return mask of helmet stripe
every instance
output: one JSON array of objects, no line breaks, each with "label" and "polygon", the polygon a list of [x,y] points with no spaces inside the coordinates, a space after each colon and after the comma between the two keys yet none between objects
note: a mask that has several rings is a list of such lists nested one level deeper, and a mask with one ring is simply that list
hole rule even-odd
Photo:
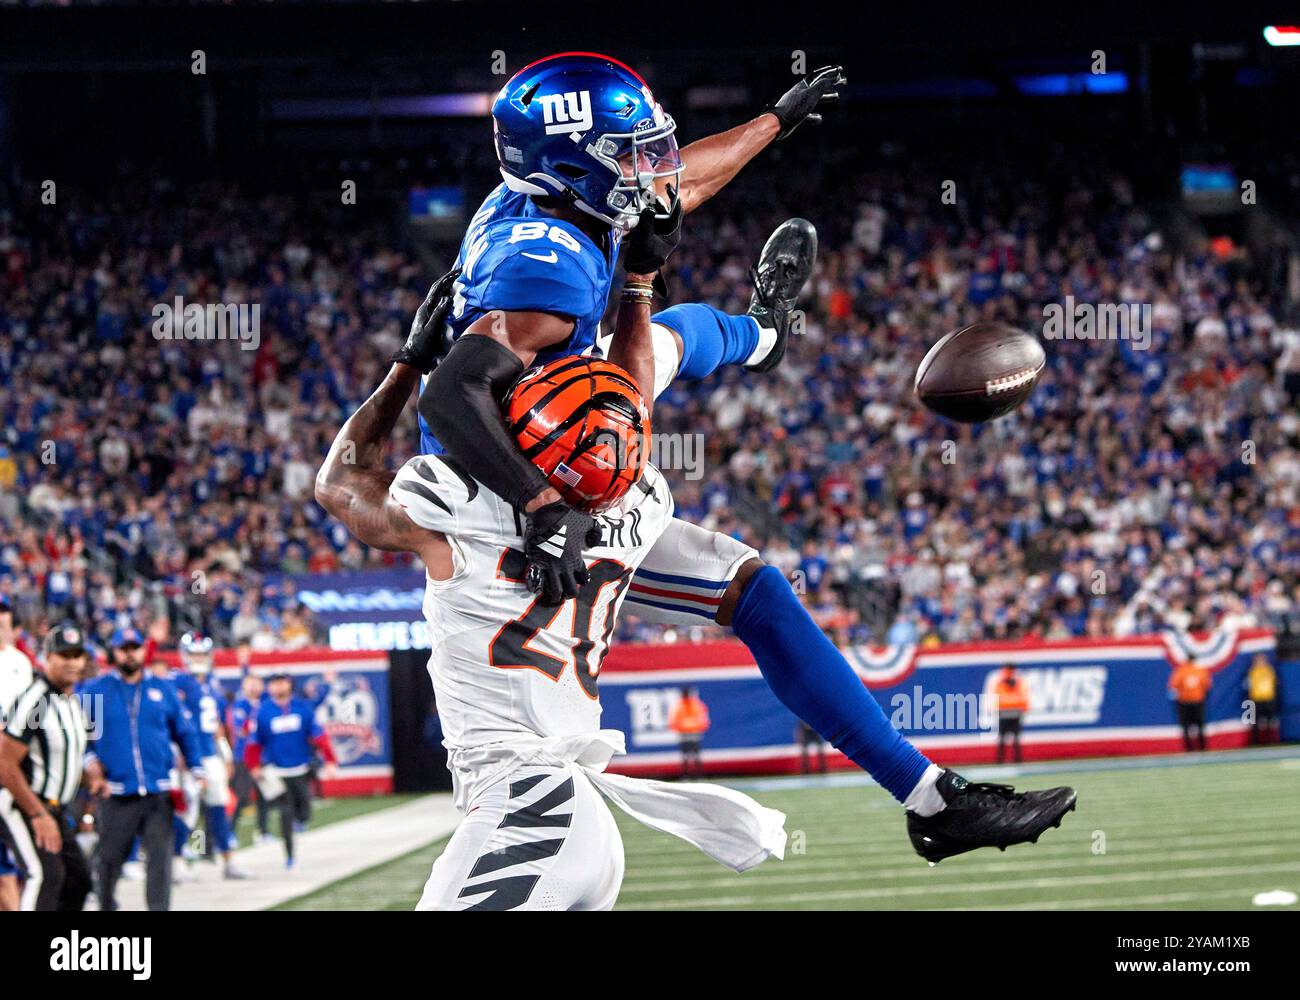
[{"label": "helmet stripe", "polygon": [[[543,410],[568,388],[591,377],[586,370],[586,358],[580,360],[584,369],[582,373],[551,387],[547,393],[531,405],[526,413],[510,427],[510,432],[516,436],[538,417]],[[624,386],[639,398],[640,392],[639,387],[630,379],[612,372],[602,372],[601,374]],[[557,374],[574,367],[570,365],[557,368],[551,375]]]},{"label": "helmet stripe", "polygon": [[[523,450],[524,455],[531,459],[547,449],[568,431],[581,422],[585,424],[589,415],[594,412],[611,409],[625,417],[627,412],[620,407],[616,408],[610,406],[610,399],[597,397],[589,399],[583,403],[543,438],[531,446]],[[641,424],[638,416],[631,421],[639,433]],[[584,425],[583,431],[579,436],[581,441],[587,440],[589,436]]]},{"label": "helmet stripe", "polygon": [[644,86],[648,87],[647,83],[636,70],[619,60],[601,53],[586,51],[567,51],[549,55],[538,59],[518,70],[511,80],[523,73],[543,63],[556,59],[575,56],[590,57],[607,61],[623,69],[635,77]]}]

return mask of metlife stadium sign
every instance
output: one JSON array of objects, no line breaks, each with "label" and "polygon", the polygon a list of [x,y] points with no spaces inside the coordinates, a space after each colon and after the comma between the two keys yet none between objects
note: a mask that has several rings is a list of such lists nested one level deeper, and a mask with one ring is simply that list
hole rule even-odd
[{"label": "metlife stadium sign", "polygon": [[296,575],[285,578],[294,584],[298,598],[328,630],[330,647],[337,650],[384,650],[428,649],[430,645],[422,612],[425,574],[419,569],[410,568],[329,574]]}]

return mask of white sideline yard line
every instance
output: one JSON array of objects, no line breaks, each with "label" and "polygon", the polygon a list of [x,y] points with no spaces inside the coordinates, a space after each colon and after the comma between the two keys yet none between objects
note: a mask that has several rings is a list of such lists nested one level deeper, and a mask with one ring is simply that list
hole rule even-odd
[{"label": "white sideline yard line", "polygon": [[636,909],[705,908],[721,906],[755,906],[769,908],[781,903],[812,903],[836,900],[881,899],[904,896],[1025,891],[1087,885],[1105,885],[1219,878],[1238,875],[1288,874],[1294,877],[1300,874],[1300,863],[1294,861],[1273,865],[1231,866],[1190,869],[1166,872],[1110,873],[1094,876],[1022,879],[1011,877],[996,881],[936,886],[903,886],[874,889],[720,897],[677,898],[659,901],[648,900],[634,905]]},{"label": "white sideline yard line", "polygon": [[[201,861],[190,867],[198,876],[198,881],[172,886],[171,909],[178,911],[245,911],[266,909],[312,892],[364,870],[392,860],[426,846],[451,833],[462,819],[448,793],[433,794],[295,835],[296,867],[287,871],[281,840],[245,847],[234,853],[237,864],[256,877],[245,881],[225,881],[220,866]],[[121,910],[144,910],[144,883],[120,880],[116,893]],[[272,817],[273,830],[279,817]]]},{"label": "white sideline yard line", "polygon": [[[1160,905],[1203,901],[1209,899],[1228,899],[1251,900],[1258,890],[1244,888],[1236,888],[1209,892],[1179,893],[1130,897],[1104,897],[1085,899],[1051,901],[971,907],[935,907],[936,912],[980,910],[987,911],[1066,910],[1120,907],[1127,909],[1143,909]],[[1300,904],[1291,904],[1287,906],[1264,907],[1253,904],[1253,909],[1276,909],[1281,910],[1296,909]]]},{"label": "white sideline yard line", "polygon": [[[1113,875],[1133,874],[1122,869],[1150,865],[1153,858],[1140,856],[1094,855],[1085,852],[1075,860],[1061,857],[1010,862],[1006,860],[962,865],[961,872],[964,876],[1001,874],[1017,876],[1023,873],[1048,872],[1064,875],[1073,871],[1096,873],[1100,870]],[[856,872],[845,872],[842,862],[839,869],[808,871],[801,867],[764,869],[763,886],[792,885],[811,887],[818,883],[851,884],[858,882],[875,885],[885,880],[934,880],[931,870],[919,856],[914,863],[882,867],[878,866]],[[717,876],[697,877],[690,880],[624,883],[621,897],[629,895],[661,895],[666,892],[716,888],[725,890],[736,886],[735,875],[724,872]],[[1296,852],[1290,845],[1273,844],[1232,851],[1232,859],[1281,857],[1295,863]],[[1194,861],[1204,857],[1203,852],[1189,851],[1166,854],[1160,859],[1166,861]],[[945,891],[949,885],[931,886],[936,892]]]},{"label": "white sideline yard line", "polygon": [[[1201,856],[1213,849],[1245,848],[1254,845],[1277,846],[1277,831],[1235,828],[1203,835],[1165,836],[1131,836],[1113,831],[1120,829],[1116,824],[1106,824],[1109,848],[1103,857],[1132,859],[1151,857],[1163,860],[1171,849],[1198,848]],[[814,872],[823,869],[840,870],[845,863],[864,867],[876,865],[880,858],[896,858],[902,853],[911,858],[910,849],[901,838],[887,843],[872,843],[872,834],[863,834],[853,838],[820,836],[810,839],[805,852],[797,861],[800,871]],[[697,876],[717,871],[717,863],[685,844],[660,845],[659,853],[671,862],[645,871],[630,871],[625,877],[624,888],[644,883],[661,884],[666,877]],[[1060,831],[1053,831],[1034,847],[1034,858],[1059,863],[1081,851],[1079,838],[1068,835],[1082,831],[1064,826]],[[1217,823],[1231,819],[1275,819],[1280,813],[1271,812],[1243,817],[1238,814],[1214,814],[1208,817]],[[1086,844],[1083,849],[1090,860],[1097,857]],[[899,838],[905,836],[900,827]]]},{"label": "white sideline yard line", "polygon": [[[913,855],[899,864],[899,852],[893,852],[893,863],[881,867],[877,859],[852,853],[837,852],[814,858],[810,854],[781,862],[771,858],[761,869],[763,882],[784,877],[796,871],[808,880],[817,880],[825,875],[838,873],[841,878],[852,880],[857,872],[869,873],[870,877],[907,876],[915,870],[922,878],[930,874],[924,861]],[[1115,866],[1157,863],[1173,856],[1155,846],[1145,849],[1111,846],[1105,855],[1093,855],[1087,844],[1077,841],[1053,845],[1045,841],[1033,846],[1032,854],[1018,849],[1014,867],[1017,871],[1043,869],[1052,870],[1109,868]],[[699,865],[674,865],[626,875],[622,891],[651,891],[672,884],[669,880],[686,880],[693,886],[701,879],[726,876],[727,871],[705,856]],[[1297,855],[1297,848],[1276,842],[1276,834],[1270,834],[1268,843],[1250,846],[1254,842],[1243,839],[1240,845],[1222,844],[1216,849],[1225,857],[1238,857],[1249,851],[1250,856]],[[961,866],[965,873],[1006,871],[1012,855],[987,862],[967,862]],[[1215,852],[1199,851],[1182,852],[1177,856],[1195,860]]]},{"label": "white sideline yard line", "polygon": [[[1108,871],[1123,875],[1125,869],[1150,866],[1152,858],[1147,856],[1093,855],[1085,850],[1073,858],[1063,857],[1039,858],[1011,861],[1002,857],[982,863],[965,863],[960,870],[962,875],[1016,875],[1041,872],[1065,875],[1075,871],[1093,873]],[[763,886],[792,884],[810,887],[816,883],[839,883],[848,885],[857,882],[875,884],[887,879],[912,881],[936,878],[922,858],[899,865],[875,866],[854,872],[845,872],[842,857],[839,869],[806,870],[802,865],[786,867],[779,862],[772,868],[763,868]],[[735,887],[735,876],[723,871],[716,876],[702,876],[699,872],[694,879],[624,884],[623,893],[652,894],[681,890]],[[1297,854],[1289,844],[1274,844],[1231,851],[1231,859],[1279,857],[1294,862]],[[1204,857],[1204,852],[1188,851],[1162,855],[1161,861],[1195,861]]]}]

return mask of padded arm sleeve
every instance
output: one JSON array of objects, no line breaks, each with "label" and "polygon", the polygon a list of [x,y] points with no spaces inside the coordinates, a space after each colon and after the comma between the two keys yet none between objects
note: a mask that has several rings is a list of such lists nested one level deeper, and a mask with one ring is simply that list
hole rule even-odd
[{"label": "padded arm sleeve", "polygon": [[419,412],[446,451],[475,479],[510,504],[519,509],[549,485],[544,475],[524,456],[507,431],[499,404],[525,368],[515,353],[488,337],[473,334],[459,337],[447,355],[429,377],[418,403]]}]

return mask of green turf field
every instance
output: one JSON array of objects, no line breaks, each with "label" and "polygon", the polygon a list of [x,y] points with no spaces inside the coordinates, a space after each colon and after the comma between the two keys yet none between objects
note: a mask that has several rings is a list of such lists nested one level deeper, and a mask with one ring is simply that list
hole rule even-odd
[{"label": "green turf field", "polygon": [[[313,803],[310,829],[317,829],[378,810],[402,804],[419,796],[409,794],[322,799]],[[239,817],[236,828],[236,833],[240,848],[248,846],[253,842],[256,826],[254,809],[250,805]],[[278,837],[280,830],[280,814],[273,809],[269,821],[269,832]]]},{"label": "green turf field", "polygon": [[[1025,788],[1071,783],[1079,792],[1079,808],[1037,844],[969,854],[930,868],[909,849],[900,808],[881,789],[850,778],[766,780],[736,783],[762,802],[786,812],[791,841],[785,862],[770,861],[745,875],[735,875],[680,841],[642,826],[615,810],[625,841],[627,868],[619,909],[1194,909],[1251,909],[1254,894],[1281,888],[1300,893],[1300,747],[1288,751],[1246,752],[1160,760],[1082,762],[1050,772],[1040,765],[1019,776],[992,768],[966,770],[974,780],[1007,780]],[[411,909],[442,841],[288,903],[288,909]]]}]

